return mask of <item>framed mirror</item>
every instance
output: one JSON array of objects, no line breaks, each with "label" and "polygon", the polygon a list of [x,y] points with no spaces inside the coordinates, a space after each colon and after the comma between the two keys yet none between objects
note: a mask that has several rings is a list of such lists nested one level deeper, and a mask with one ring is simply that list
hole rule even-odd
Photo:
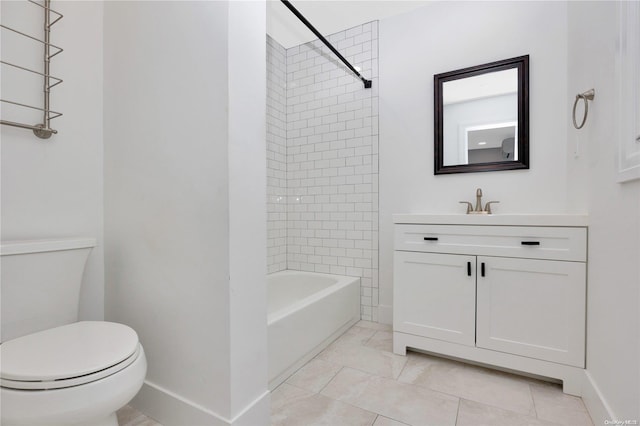
[{"label": "framed mirror", "polygon": [[435,121],[434,174],[442,174],[522,169],[529,169],[529,86],[528,81],[529,55],[513,58],[435,75],[434,80]]}]

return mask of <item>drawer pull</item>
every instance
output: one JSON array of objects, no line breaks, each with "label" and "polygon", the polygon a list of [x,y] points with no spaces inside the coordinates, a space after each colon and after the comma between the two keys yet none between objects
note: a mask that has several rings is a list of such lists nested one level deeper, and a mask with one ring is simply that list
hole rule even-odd
[{"label": "drawer pull", "polygon": [[424,241],[438,241],[438,237],[424,237]]},{"label": "drawer pull", "polygon": [[471,276],[472,271],[471,270],[471,262],[469,262],[471,261],[467,262],[467,275],[470,276]]},{"label": "drawer pull", "polygon": [[530,246],[539,246],[540,244],[540,242],[538,241],[521,241],[521,245]]}]

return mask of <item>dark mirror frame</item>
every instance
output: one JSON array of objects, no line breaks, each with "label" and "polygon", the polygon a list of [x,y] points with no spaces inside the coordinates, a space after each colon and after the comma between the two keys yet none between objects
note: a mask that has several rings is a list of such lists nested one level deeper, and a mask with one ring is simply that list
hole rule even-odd
[{"label": "dark mirror frame", "polygon": [[[434,75],[434,97],[435,105],[434,109],[435,115],[434,127],[435,131],[434,148],[434,175],[443,174],[477,172],[523,169],[529,169],[529,55],[513,58]],[[445,82],[513,68],[517,68],[518,72],[518,151],[519,157],[517,161],[481,163],[462,165],[444,165],[443,134],[443,86]]]}]

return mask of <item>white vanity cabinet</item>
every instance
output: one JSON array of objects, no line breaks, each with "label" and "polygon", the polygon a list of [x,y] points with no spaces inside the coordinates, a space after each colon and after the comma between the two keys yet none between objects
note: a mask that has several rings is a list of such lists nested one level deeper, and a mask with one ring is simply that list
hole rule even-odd
[{"label": "white vanity cabinet", "polygon": [[393,328],[394,332],[394,353],[403,354],[411,348],[562,380],[567,393],[579,394],[581,375],[585,360],[586,276],[587,235],[586,218],[581,216],[516,216],[492,217],[396,215],[395,220],[394,284]]},{"label": "white vanity cabinet", "polygon": [[479,347],[585,368],[585,316],[586,296],[585,263],[492,257],[478,257],[478,263],[485,266],[485,274],[477,277],[476,320],[476,345]]},{"label": "white vanity cabinet", "polygon": [[476,288],[475,277],[468,271],[473,263],[474,271],[476,259],[472,256],[397,251],[394,257],[394,283],[402,283],[394,287],[394,330],[470,346],[475,346]]}]

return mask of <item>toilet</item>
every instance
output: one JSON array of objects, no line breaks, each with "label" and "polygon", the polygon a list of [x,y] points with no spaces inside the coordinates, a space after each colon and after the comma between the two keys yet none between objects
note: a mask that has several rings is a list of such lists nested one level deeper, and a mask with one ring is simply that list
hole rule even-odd
[{"label": "toilet", "polygon": [[48,240],[3,242],[0,248],[1,298],[0,357],[0,377],[1,425],[6,426],[28,425],[33,426],[117,426],[116,411],[128,403],[139,391],[144,381],[147,365],[143,348],[135,331],[126,325],[103,321],[78,321],[78,304],[85,263],[92,248],[96,243],[94,239]]}]

